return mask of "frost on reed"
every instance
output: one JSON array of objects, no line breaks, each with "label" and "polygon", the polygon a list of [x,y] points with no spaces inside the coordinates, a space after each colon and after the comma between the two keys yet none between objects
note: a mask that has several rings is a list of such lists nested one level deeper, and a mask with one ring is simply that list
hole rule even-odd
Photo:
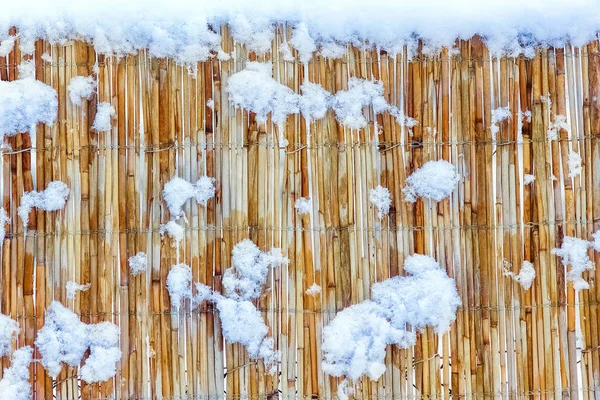
[{"label": "frost on reed", "polygon": [[94,121],[91,128],[98,132],[107,132],[111,130],[111,118],[115,115],[115,111],[113,106],[109,103],[105,102],[98,103],[97,112]]},{"label": "frost on reed", "polygon": [[143,252],[138,252],[136,255],[129,257],[128,261],[130,269],[132,275],[135,276],[139,275],[147,270],[147,255]]},{"label": "frost on reed", "polygon": [[172,220],[167,223],[160,226],[159,232],[163,238],[166,233],[173,241],[173,246],[178,248],[181,241],[183,240],[185,233],[184,227],[178,224],[176,220]]},{"label": "frost on reed", "polygon": [[306,295],[309,295],[315,297],[319,295],[322,291],[322,287],[315,283],[313,283],[305,292]]},{"label": "frost on reed", "polygon": [[27,227],[29,219],[29,214],[34,207],[47,211],[56,211],[64,208],[70,191],[66,184],[60,181],[54,181],[49,183],[46,189],[40,192],[32,191],[24,193],[21,198],[21,202],[17,212],[23,223],[25,231]]},{"label": "frost on reed", "polygon": [[418,197],[430,199],[438,202],[450,196],[461,177],[457,174],[455,166],[444,160],[438,160],[428,162],[409,176],[406,181],[406,187],[402,190],[405,195],[405,200],[409,202],[416,202]]},{"label": "frost on reed", "polygon": [[492,123],[490,127],[491,134],[493,139],[495,140],[496,135],[500,128],[498,124],[503,121],[510,119],[512,115],[508,106],[492,110]]},{"label": "frost on reed", "polygon": [[582,160],[581,156],[577,153],[573,151],[569,151],[568,162],[569,172],[568,176],[572,178],[582,173]]},{"label": "frost on reed", "polygon": [[330,375],[355,380],[366,374],[371,379],[377,380],[386,371],[385,362],[386,346],[394,344],[402,348],[412,346],[416,340],[416,331],[431,325],[438,334],[444,334],[455,319],[457,307],[461,304],[454,282],[440,267],[436,260],[427,256],[416,254],[405,258],[404,269],[410,276],[397,276],[373,285],[371,299],[349,307],[338,313],[332,321],[323,329],[323,370]]},{"label": "frost on reed", "polygon": [[200,177],[196,183],[191,183],[179,177],[175,176],[170,181],[166,183],[163,189],[163,197],[166,203],[172,217],[176,219],[183,215],[183,206],[188,200],[192,198],[201,205],[206,206],[208,200],[214,197],[216,190],[214,185],[215,179],[205,176]]},{"label": "frost on reed", "polygon": [[37,123],[53,124],[57,115],[58,105],[57,93],[53,88],[43,83],[32,78],[26,78],[9,82],[0,80],[0,135],[14,136],[18,133],[29,132],[34,133]]},{"label": "frost on reed", "polygon": [[86,77],[82,76],[76,76],[71,79],[69,84],[67,88],[70,97],[71,103],[78,106],[82,106],[82,99],[91,99],[96,89],[97,84],[93,77],[91,76]]},{"label": "frost on reed", "polygon": [[384,215],[387,215],[392,202],[391,198],[391,194],[388,189],[379,185],[374,189],[369,189],[369,199],[372,204],[377,208],[377,215],[379,219],[382,219]]},{"label": "frost on reed", "polygon": [[0,314],[0,357],[10,354],[11,348],[11,343],[13,338],[19,331],[19,326],[17,322],[4,314]]},{"label": "frost on reed", "polygon": [[3,377],[0,381],[0,398],[14,400],[29,400],[32,398],[31,387],[29,380],[30,375],[29,366],[32,360],[33,349],[28,345],[17,350],[12,354],[10,367],[4,369]]},{"label": "frost on reed", "polygon": [[116,364],[122,356],[118,346],[119,336],[119,327],[109,322],[102,322],[97,324],[87,325],[79,320],[77,315],[54,300],[47,309],[45,323],[39,332],[35,343],[42,357],[41,362],[44,367],[55,380],[62,368],[62,362],[72,367],[76,367],[80,365],[86,351],[90,348],[90,355],[87,359],[84,366],[80,369],[81,378],[88,383],[105,381],[116,374]]}]

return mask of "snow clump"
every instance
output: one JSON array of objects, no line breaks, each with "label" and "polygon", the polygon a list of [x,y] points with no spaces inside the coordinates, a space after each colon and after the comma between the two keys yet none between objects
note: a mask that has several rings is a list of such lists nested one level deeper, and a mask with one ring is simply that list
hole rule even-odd
[{"label": "snow clump", "polygon": [[27,132],[34,133],[37,123],[44,123],[51,126],[54,122],[57,114],[58,106],[57,93],[53,88],[43,83],[32,78],[26,78],[13,81],[0,81],[0,134],[9,136],[13,136],[19,133]]},{"label": "snow clump", "polygon": [[67,87],[72,104],[79,106],[83,105],[82,104],[82,99],[90,99],[94,93],[96,88],[96,82],[92,76],[85,77],[83,76],[76,76],[71,79],[69,85]]},{"label": "snow clump", "polygon": [[139,275],[147,270],[147,261],[148,263],[147,255],[143,252],[138,252],[136,255],[129,257],[128,261],[130,269],[132,275],[135,276]]},{"label": "snow clump", "polygon": [[21,199],[21,203],[18,208],[17,212],[23,223],[24,228],[27,229],[29,218],[29,214],[34,207],[47,211],[56,211],[65,207],[70,191],[66,184],[60,181],[54,181],[49,183],[46,189],[40,192],[32,191],[24,193]]},{"label": "snow clump", "polygon": [[431,199],[438,202],[450,196],[461,177],[457,174],[455,166],[444,160],[437,161],[430,161],[426,163],[420,168],[409,176],[406,181],[407,185],[403,190],[405,196],[405,200],[409,202],[416,202],[418,197]]},{"label": "snow clump", "polygon": [[208,200],[214,197],[216,190],[214,185],[215,179],[205,176],[200,177],[197,182],[193,184],[179,177],[175,176],[170,181],[165,184],[163,191],[163,197],[169,209],[171,216],[177,219],[183,214],[183,206],[190,198],[194,198],[201,205],[206,206]]},{"label": "snow clump", "polygon": [[384,215],[387,215],[392,202],[391,197],[390,191],[386,188],[379,185],[374,189],[370,189],[369,194],[369,199],[372,204],[377,208],[377,215],[379,219],[382,219]]},{"label": "snow clump", "polygon": [[116,364],[121,357],[121,352],[118,347],[119,337],[119,328],[111,322],[104,322],[88,325],[80,321],[77,315],[54,300],[47,309],[45,323],[43,327],[38,333],[35,343],[42,357],[41,364],[55,380],[61,371],[63,362],[72,367],[79,366],[86,351],[90,349],[91,353],[85,364],[80,370],[81,378],[88,383],[105,381],[116,374]]},{"label": "snow clump", "polygon": [[416,254],[405,258],[404,269],[410,276],[398,276],[375,284],[372,288],[372,299],[349,307],[338,313],[335,317],[323,330],[323,344],[322,349],[324,354],[323,369],[326,373],[337,377],[344,376],[353,381],[365,375],[374,380],[379,379],[386,369],[385,364],[386,346],[394,344],[402,348],[412,346],[416,340],[416,330],[423,330],[429,325],[439,334],[445,333],[455,319],[457,309],[461,302],[453,280],[440,267],[436,260],[427,256]]}]

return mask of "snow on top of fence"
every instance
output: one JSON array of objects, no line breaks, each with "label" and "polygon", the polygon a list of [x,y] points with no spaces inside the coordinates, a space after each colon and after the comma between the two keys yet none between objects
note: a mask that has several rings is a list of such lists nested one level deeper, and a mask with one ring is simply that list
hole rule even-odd
[{"label": "snow on top of fence", "polygon": [[295,28],[289,44],[298,50],[300,62],[308,62],[314,50],[321,50],[329,56],[341,54],[340,49],[347,43],[362,45],[366,42],[392,53],[400,52],[405,44],[414,51],[419,38],[425,41],[424,52],[435,52],[442,46],[452,46],[456,38],[467,39],[476,34],[483,36],[492,53],[515,55],[522,52],[529,54],[539,44],[561,46],[568,42],[580,46],[595,38],[600,24],[600,10],[594,0],[542,0],[526,1],[508,0],[447,2],[439,0],[408,2],[341,0],[268,1],[230,0],[220,2],[180,0],[165,1],[161,0],[105,0],[93,2],[58,0],[50,2],[38,0],[4,3],[0,15],[0,41],[8,38],[8,28],[16,26],[23,41],[23,52],[33,52],[33,40],[39,38],[60,41],[78,38],[93,42],[98,52],[124,54],[147,48],[153,56],[174,58],[181,63],[190,63],[219,54],[225,56],[220,47],[219,26],[227,22],[236,41],[259,53],[270,52],[275,23],[285,23]]}]

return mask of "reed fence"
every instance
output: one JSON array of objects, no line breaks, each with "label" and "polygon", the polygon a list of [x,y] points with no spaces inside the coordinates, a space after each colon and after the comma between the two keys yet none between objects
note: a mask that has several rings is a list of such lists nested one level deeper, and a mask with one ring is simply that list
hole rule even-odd
[{"label": "reed fence", "polygon": [[[236,54],[230,61],[211,60],[199,63],[196,77],[171,60],[150,58],[143,52],[120,58],[96,54],[93,46],[82,42],[53,44],[38,40],[34,57],[37,78],[58,90],[59,110],[55,126],[39,125],[35,133],[7,138],[12,149],[2,153],[0,196],[12,221],[2,247],[0,278],[1,311],[20,322],[21,330],[13,346],[33,345],[50,301],[57,300],[79,314],[84,322],[112,321],[120,327],[123,356],[114,379],[90,386],[77,378],[78,369],[66,367],[54,382],[37,362],[30,367],[34,398],[86,399],[335,398],[340,380],[322,373],[320,348],[323,327],[343,308],[368,298],[373,283],[403,273],[403,259],[413,253],[433,255],[455,280],[462,302],[450,332],[438,337],[431,329],[419,334],[416,346],[408,349],[387,348],[387,371],[377,383],[366,378],[355,383],[355,398],[598,398],[600,394],[600,335],[598,270],[583,274],[591,288],[576,293],[553,250],[568,235],[588,240],[600,226],[600,62],[598,40],[580,48],[539,48],[534,58],[492,58],[480,38],[459,42],[436,58],[350,47],[342,59],[326,59],[317,55],[307,64],[282,59],[279,50],[291,33],[279,25],[271,53],[258,57],[233,41],[226,25],[221,28],[223,51]],[[280,247],[291,263],[272,271],[258,305],[282,356],[275,375],[266,374],[263,364],[249,359],[243,346],[224,343],[216,310],[212,306],[171,308],[164,280],[178,255],[169,238],[161,238],[159,227],[170,219],[161,191],[174,174],[192,182],[203,174],[216,178],[217,194],[205,207],[189,202],[184,207],[189,222],[178,258],[192,267],[194,279],[220,291],[222,272],[230,266],[232,246],[247,237],[263,248]],[[301,115],[289,116],[282,132],[269,121],[258,125],[253,114],[232,107],[225,89],[229,76],[245,67],[247,60],[272,61],[274,78],[297,92],[306,78],[333,93],[346,88],[350,77],[382,80],[386,99],[419,122],[410,132],[388,114],[376,115],[365,109],[370,125],[360,130],[345,129],[331,112],[308,126]],[[429,160],[445,159],[456,166],[462,179],[449,200],[405,202],[401,191],[409,174]],[[64,181],[72,190],[64,211],[34,213],[26,233],[16,211],[24,191],[43,188],[54,179]],[[80,107],[71,103],[66,89],[72,76],[96,76],[98,94]],[[368,190],[380,184],[390,189],[393,199],[390,214],[380,221],[368,199]],[[100,134],[91,129],[98,102],[110,102],[116,110],[112,131]],[[524,260],[531,260],[538,275],[528,291],[502,273],[506,265],[517,273]],[[0,57],[0,80],[15,80],[23,58],[17,46],[6,58]],[[136,278],[129,273],[127,259],[141,250],[148,254],[149,270]],[[508,106],[513,117],[501,123],[494,139],[490,131],[492,110]],[[550,142],[545,133],[558,114],[568,117],[570,130],[560,129],[558,139]],[[571,180],[567,164],[570,150],[582,155],[582,173]],[[66,282],[91,283],[91,288],[68,301]],[[312,215],[298,216],[293,204],[300,197],[312,198]],[[319,296],[304,294],[314,282],[323,288]],[[533,184],[524,185],[524,174],[536,175]],[[598,266],[600,254],[590,250],[589,256]]]}]

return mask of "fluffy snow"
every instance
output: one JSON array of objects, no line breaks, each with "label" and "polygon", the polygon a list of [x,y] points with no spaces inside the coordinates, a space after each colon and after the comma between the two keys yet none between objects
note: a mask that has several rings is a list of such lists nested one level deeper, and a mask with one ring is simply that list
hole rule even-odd
[{"label": "fluffy snow", "polygon": [[58,106],[57,93],[53,88],[43,83],[32,78],[26,78],[10,82],[6,81],[0,81],[0,134],[11,136],[25,132],[35,132],[36,124],[43,123],[49,125],[53,124],[57,114]]},{"label": "fluffy snow", "polygon": [[6,224],[10,224],[11,219],[8,216],[5,209],[4,208],[0,208],[0,249],[1,247],[6,235],[6,230],[5,226]]},{"label": "fluffy snow", "polygon": [[79,284],[73,281],[68,281],[66,285],[66,295],[67,299],[74,300],[77,292],[80,291],[87,291],[91,286],[91,284]]},{"label": "fluffy snow", "polygon": [[138,252],[136,255],[129,257],[128,261],[130,269],[132,275],[135,276],[139,275],[147,270],[147,255],[143,252]]},{"label": "fluffy snow", "polygon": [[115,111],[113,107],[110,103],[104,102],[98,103],[97,112],[94,121],[91,128],[99,132],[107,132],[111,130],[111,118],[115,115]]},{"label": "fluffy snow", "polygon": [[509,276],[513,278],[513,280],[520,284],[524,290],[528,290],[531,286],[536,276],[536,272],[532,263],[528,261],[524,261],[522,265],[518,274],[516,274],[505,267],[504,274],[505,276]]},{"label": "fluffy snow", "polygon": [[461,177],[456,172],[455,166],[444,160],[437,161],[430,161],[426,163],[420,168],[409,176],[406,181],[407,186],[402,190],[405,195],[405,200],[409,202],[415,202],[419,197],[431,199],[438,202],[451,195]]},{"label": "fluffy snow", "polygon": [[305,198],[301,197],[303,198],[298,198],[295,202],[295,208],[297,211],[298,215],[301,215],[310,214],[310,213],[312,209],[312,202],[309,198]]},{"label": "fluffy snow", "polygon": [[172,307],[178,309],[183,299],[192,299],[192,273],[191,268],[187,265],[182,263],[172,266],[167,276],[166,285],[170,298]]},{"label": "fluffy snow", "polygon": [[289,43],[298,51],[300,61],[303,63],[307,63],[311,60],[313,53],[317,50],[317,46],[314,40],[310,35],[308,27],[306,23],[301,22],[294,28],[293,32],[292,37]]},{"label": "fluffy snow", "polygon": [[183,213],[182,207],[189,199],[193,198],[201,205],[206,206],[208,200],[214,197],[215,193],[214,179],[206,176],[201,177],[197,182],[193,184],[179,177],[175,176],[170,181],[165,184],[163,191],[163,197],[169,209],[171,216],[178,219]]},{"label": "fluffy snow", "polygon": [[261,251],[250,239],[245,239],[235,245],[232,251],[232,266],[226,270],[223,276],[222,283],[226,296],[234,300],[251,300],[256,298],[260,295],[262,288],[266,281],[269,266],[278,267],[289,262],[287,258],[283,256],[280,249],[273,249],[267,253]]},{"label": "fluffy snow", "polygon": [[535,180],[535,176],[530,174],[524,174],[523,183],[524,185],[528,185],[533,183]]},{"label": "fluffy snow", "polygon": [[19,78],[22,79],[28,78],[35,79],[35,61],[33,60],[22,60],[17,69]]},{"label": "fluffy snow", "polygon": [[4,369],[3,377],[0,381],[0,395],[3,399],[18,400],[29,400],[32,398],[31,387],[29,380],[30,375],[29,366],[32,360],[33,349],[29,346],[25,346],[15,351],[11,357],[11,366]]},{"label": "fluffy snow", "polygon": [[235,106],[255,113],[258,124],[266,122],[268,113],[271,113],[273,122],[280,126],[284,125],[287,116],[291,114],[295,114],[299,112],[298,100],[298,95],[288,87],[278,82],[272,78],[272,63],[248,62],[246,69],[232,75],[228,80],[227,85],[227,90],[230,100]]},{"label": "fluffy snow", "polygon": [[[554,122],[550,123],[547,133],[547,136],[550,141],[554,140],[558,140],[559,136],[559,133],[561,129],[569,131],[570,127],[565,116],[559,115],[554,116]],[[530,114],[529,117],[530,119]]]},{"label": "fluffy snow", "polygon": [[272,338],[267,337],[268,329],[264,322],[261,314],[250,301],[237,301],[233,299],[218,296],[216,300],[216,306],[218,310],[224,338],[230,343],[240,343],[247,348],[249,357],[253,359],[263,359],[267,368],[270,369],[279,361],[279,352],[274,350],[274,342]]},{"label": "fluffy snow", "polygon": [[577,153],[573,151],[570,151],[568,158],[568,162],[569,172],[568,176],[572,178],[582,173],[582,166],[581,164],[582,162],[581,156]]},{"label": "fluffy snow", "polygon": [[551,253],[561,257],[561,262],[564,267],[572,266],[566,275],[567,280],[573,281],[575,290],[588,289],[590,284],[583,279],[582,274],[585,271],[594,269],[594,265],[588,255],[588,247],[593,246],[590,242],[574,237],[565,236],[562,244],[560,248],[554,248]]},{"label": "fluffy snow", "polygon": [[4,314],[0,314],[0,357],[10,354],[11,348],[11,343],[13,338],[19,331],[19,326],[17,322]]},{"label": "fluffy snow", "polygon": [[377,208],[377,215],[379,219],[382,219],[384,215],[387,215],[392,201],[391,198],[391,194],[388,189],[379,185],[374,189],[369,189],[369,199],[372,204]]},{"label": "fluffy snow", "polygon": [[331,98],[331,94],[322,87],[321,85],[305,81],[300,87],[302,94],[299,100],[299,107],[302,114],[308,122],[323,118],[327,112]]},{"label": "fluffy snow", "polygon": [[416,254],[405,259],[404,270],[411,275],[394,277],[375,284],[372,288],[372,299],[349,307],[338,313],[335,317],[323,330],[323,370],[333,376],[343,376],[354,381],[364,374],[376,381],[385,371],[386,346],[392,344],[405,348],[414,344],[416,339],[415,330],[422,330],[427,326],[432,326],[437,334],[444,334],[455,319],[457,307],[461,304],[453,279],[449,278],[434,258]]},{"label": "fluffy snow", "polygon": [[[79,366],[87,349],[90,348],[91,353],[85,364],[80,370],[83,380],[89,383],[103,381],[115,375],[115,364],[120,358],[121,353],[118,347],[119,335],[119,327],[109,322],[103,322],[98,324],[88,325],[82,323],[77,315],[54,300],[47,309],[45,323],[43,327],[38,333],[35,343],[42,357],[41,364],[55,380],[62,368],[62,362],[74,367]],[[118,351],[119,356],[115,357]]]},{"label": "fluffy snow", "polygon": [[9,36],[9,37],[5,39],[0,41],[0,57],[5,57],[13,50],[15,41],[15,37],[13,36]]},{"label": "fluffy snow", "polygon": [[[125,3],[119,0],[105,0],[100,4],[67,0],[44,2],[37,0],[24,0],[4,5],[0,19],[0,32],[8,32],[8,28],[14,25],[24,40],[29,42],[38,37],[56,42],[79,38],[94,43],[98,52],[124,54],[149,47],[151,57],[174,57],[181,63],[200,61],[212,54],[217,54],[220,47],[220,36],[209,29],[209,24],[217,28],[223,23],[229,23],[235,40],[248,46],[250,50],[261,53],[271,50],[271,39],[274,35],[273,23],[285,22],[303,32],[302,22],[306,24],[306,35],[319,45],[330,48],[332,43],[340,45],[352,42],[362,48],[365,43],[393,54],[406,45],[411,52],[415,50],[419,39],[424,40],[424,52],[435,52],[442,46],[453,47],[456,38],[468,39],[477,33],[483,36],[493,55],[503,54],[516,55],[523,52],[530,57],[536,44],[560,47],[568,41],[578,47],[595,38],[599,25],[597,3],[593,0],[580,0],[573,2],[558,0],[527,2],[512,0],[493,0],[489,1],[465,0],[458,4],[434,0],[427,0],[416,3],[379,0],[368,2],[353,0],[332,0],[324,2],[318,0],[265,2],[259,3],[248,0],[230,0],[221,2],[174,0],[167,3],[160,0],[132,0]],[[310,40],[302,38],[299,47],[305,46]]]},{"label": "fluffy snow", "polygon": [[21,202],[17,212],[23,223],[24,228],[27,229],[29,214],[34,207],[47,211],[56,211],[64,208],[70,191],[66,184],[60,181],[54,181],[49,183],[46,189],[40,192],[32,191],[24,193],[21,198]]},{"label": "fluffy snow", "polygon": [[510,111],[509,106],[499,108],[492,110],[492,124],[490,128],[493,139],[499,130],[498,123],[511,118],[512,114]]},{"label": "fluffy snow", "polygon": [[600,230],[599,230],[592,234],[593,240],[590,244],[594,249],[595,251],[600,252]]},{"label": "fluffy snow", "polygon": [[321,294],[322,290],[321,286],[320,286],[315,283],[313,283],[305,292],[306,295],[309,295],[315,297]]},{"label": "fluffy snow", "polygon": [[363,113],[363,107],[372,106],[375,114],[382,113],[388,109],[389,105],[383,96],[384,90],[383,84],[378,81],[363,80],[358,78],[353,77],[348,80],[348,90],[336,92],[332,102],[332,107],[339,122],[351,129],[359,129],[367,126],[367,121]]},{"label": "fluffy snow", "polygon": [[92,76],[85,77],[81,76],[76,76],[71,79],[69,84],[67,88],[71,101],[74,105],[81,106],[82,102],[81,103],[82,99],[90,99],[94,93],[96,88],[96,82]]},{"label": "fluffy snow", "polygon": [[167,223],[160,226],[160,233],[163,237],[166,233],[174,241],[173,244],[174,247],[178,247],[180,242],[183,240],[185,233],[184,227],[178,224],[175,220],[172,220]]}]

